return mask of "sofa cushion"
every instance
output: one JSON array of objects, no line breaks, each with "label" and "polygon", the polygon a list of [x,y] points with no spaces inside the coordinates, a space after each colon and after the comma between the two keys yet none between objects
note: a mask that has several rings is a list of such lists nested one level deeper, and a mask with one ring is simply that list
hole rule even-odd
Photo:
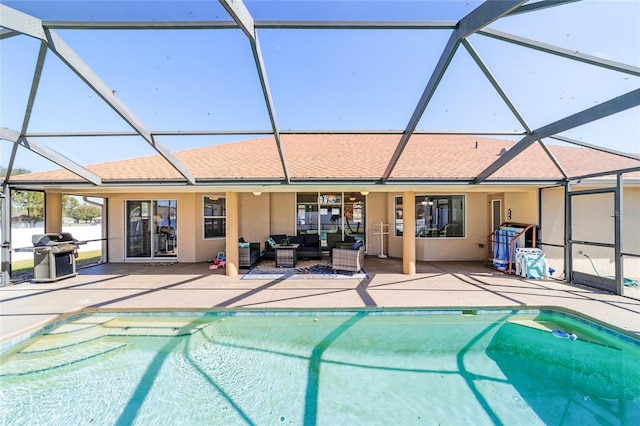
[{"label": "sofa cushion", "polygon": [[304,245],[304,236],[302,235],[298,235],[300,236],[294,236],[290,237],[290,240],[291,244],[295,244]]},{"label": "sofa cushion", "polygon": [[320,235],[316,234],[308,234],[304,235],[304,246],[306,247],[319,248],[320,246]]},{"label": "sofa cushion", "polygon": [[280,244],[285,237],[286,239],[286,234],[272,234],[269,238],[274,240],[276,244]]},{"label": "sofa cushion", "polygon": [[238,245],[239,248],[248,248],[250,247],[250,243],[248,242],[239,242]]}]

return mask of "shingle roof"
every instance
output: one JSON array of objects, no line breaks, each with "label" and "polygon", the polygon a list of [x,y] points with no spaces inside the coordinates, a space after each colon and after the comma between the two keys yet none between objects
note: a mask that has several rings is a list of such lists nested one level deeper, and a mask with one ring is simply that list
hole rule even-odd
[{"label": "shingle roof", "polygon": [[[302,135],[282,135],[281,139],[289,175],[293,179],[379,179],[384,173],[399,140],[399,135],[377,134],[306,134]],[[411,137],[390,177],[392,179],[472,179],[514,145],[514,141],[462,135],[416,135]],[[173,153],[198,180],[235,179],[284,179],[284,173],[275,141],[272,137],[255,139],[180,151]],[[102,178],[104,182],[124,180],[145,181],[179,180],[183,177],[158,155],[90,165],[85,168]],[[640,161],[586,148],[553,146],[549,148],[570,177],[622,168],[640,167]],[[494,174],[491,179],[561,179],[562,175],[540,145],[534,144]],[[69,171],[62,169],[53,171],[12,176],[11,182],[30,181],[73,181],[81,179]],[[639,177],[640,173],[634,173],[629,176]]]}]

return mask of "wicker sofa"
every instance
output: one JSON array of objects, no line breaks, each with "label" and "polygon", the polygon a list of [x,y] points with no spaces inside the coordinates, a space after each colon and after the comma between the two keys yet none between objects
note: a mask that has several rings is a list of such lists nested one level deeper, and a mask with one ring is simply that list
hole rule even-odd
[{"label": "wicker sofa", "polygon": [[364,264],[365,250],[364,246],[360,246],[356,249],[353,248],[353,244],[347,243],[338,243],[337,247],[332,250],[332,269],[342,271],[359,272],[362,268]]},{"label": "wicker sofa", "polygon": [[248,244],[248,247],[239,246],[238,250],[239,254],[239,268],[244,268],[249,269],[259,261],[261,256],[261,252],[260,243],[239,243],[243,245]]},{"label": "wicker sofa", "polygon": [[295,244],[299,244],[297,251],[298,258],[303,258],[307,259],[311,258],[316,259],[320,259],[322,255],[321,248],[321,244],[320,235],[316,234],[303,234],[291,238],[291,243]]},{"label": "wicker sofa", "polygon": [[[267,259],[275,259],[275,249],[270,245],[268,240],[264,242],[264,258]],[[280,244],[285,237],[286,239],[286,234],[270,234],[269,239],[272,239],[276,244]]]},{"label": "wicker sofa", "polygon": [[[317,234],[304,234],[306,235],[289,236],[290,242],[293,244],[298,244],[297,253],[298,258],[311,258],[320,259],[322,254],[320,236]],[[275,249],[270,245],[268,241],[265,241],[264,245],[265,251],[263,256],[267,259],[275,259]],[[285,237],[288,237],[284,234],[275,234],[269,236],[276,244],[280,244]]]}]

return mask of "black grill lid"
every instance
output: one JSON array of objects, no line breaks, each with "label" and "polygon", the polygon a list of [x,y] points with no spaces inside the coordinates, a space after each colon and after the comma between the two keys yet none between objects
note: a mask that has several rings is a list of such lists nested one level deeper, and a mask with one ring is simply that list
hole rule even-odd
[{"label": "black grill lid", "polygon": [[32,244],[35,246],[48,246],[55,245],[60,243],[69,242],[75,243],[78,241],[72,238],[72,234],[65,232],[60,233],[56,233],[36,234],[32,236]]}]

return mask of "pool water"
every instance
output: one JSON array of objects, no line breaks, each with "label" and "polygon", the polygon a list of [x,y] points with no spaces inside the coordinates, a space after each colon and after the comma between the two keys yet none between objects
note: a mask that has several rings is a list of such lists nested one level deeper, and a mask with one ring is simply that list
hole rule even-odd
[{"label": "pool water", "polygon": [[[4,351],[0,363],[0,410],[3,424],[124,424],[251,425],[466,424],[631,424],[640,417],[640,345],[635,339],[591,327],[589,322],[551,311],[495,311],[365,310],[361,311],[258,311],[182,312],[180,316],[119,313],[76,316]],[[555,329],[577,334],[578,340],[559,339],[550,332]]]}]

